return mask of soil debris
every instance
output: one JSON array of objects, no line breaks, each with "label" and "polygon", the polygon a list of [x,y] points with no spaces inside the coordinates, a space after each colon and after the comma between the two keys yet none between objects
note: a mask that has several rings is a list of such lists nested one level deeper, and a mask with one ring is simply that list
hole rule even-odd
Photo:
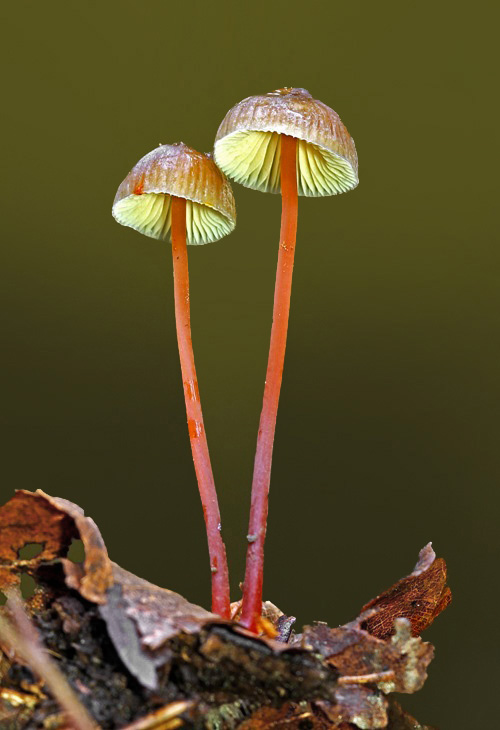
[{"label": "soil debris", "polygon": [[[364,606],[357,620],[333,629],[319,622],[297,634],[292,631],[294,620],[268,602],[264,602],[260,636],[249,632],[238,623],[239,603],[232,605],[233,621],[224,620],[169,590],[155,586],[119,567],[109,559],[103,538],[95,524],[76,504],[38,492],[19,491],[0,511],[0,591],[7,593],[20,586],[23,574],[31,577],[36,585],[32,596],[25,600],[25,609],[45,648],[98,728],[138,730],[174,730],[179,726],[196,730],[264,730],[281,727],[288,730],[359,729],[426,730],[402,711],[389,695],[393,692],[415,692],[424,684],[434,648],[418,636],[451,600],[444,560],[437,559],[430,545],[425,547],[413,572]],[[0,728],[55,729],[69,728],[68,719],[51,693],[46,675],[39,682],[34,668],[5,636],[0,642]],[[73,541],[80,540],[85,553],[83,562],[75,563],[69,556]],[[0,608],[4,621],[9,619],[9,605]]]}]

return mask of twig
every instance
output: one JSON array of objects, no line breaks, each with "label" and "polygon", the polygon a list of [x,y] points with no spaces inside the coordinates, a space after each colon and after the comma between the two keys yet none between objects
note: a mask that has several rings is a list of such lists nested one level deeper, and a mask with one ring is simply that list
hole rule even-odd
[{"label": "twig", "polygon": [[161,723],[166,723],[169,721],[174,721],[165,726],[173,729],[181,726],[173,723],[179,720],[179,716],[191,707],[194,703],[187,701],[177,701],[169,704],[126,726],[121,730],[153,730],[158,727]]},{"label": "twig", "polygon": [[345,675],[338,678],[337,683],[341,685],[377,683],[382,682],[393,681],[395,678],[395,674],[394,670],[383,670],[385,671],[361,675]]}]

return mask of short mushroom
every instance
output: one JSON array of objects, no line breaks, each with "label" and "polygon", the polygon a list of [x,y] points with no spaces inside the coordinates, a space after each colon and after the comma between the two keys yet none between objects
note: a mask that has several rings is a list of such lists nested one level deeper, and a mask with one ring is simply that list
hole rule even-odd
[{"label": "short mushroom", "polygon": [[298,195],[315,197],[340,193],[350,190],[358,184],[357,157],[354,143],[335,111],[313,97],[304,89],[287,87],[267,94],[249,97],[232,108],[222,122],[217,133],[214,149],[214,160],[227,176],[246,186],[265,192],[282,192],[282,216],[270,348],[254,466],[245,578],[243,592],[241,624],[253,631],[257,630],[261,611],[264,549],[273,444],[285,353],[297,225]]},{"label": "short mushroom", "polygon": [[182,143],[170,145],[162,145],[143,157],[133,168],[119,187],[113,205],[112,213],[117,221],[153,238],[172,241],[176,327],[190,441],[206,526],[212,576],[212,610],[224,618],[230,618],[229,580],[226,553],[221,534],[221,520],[203,420],[191,338],[187,244],[203,244],[220,239],[234,229],[236,222],[235,204],[230,184],[209,155],[202,154]]}]

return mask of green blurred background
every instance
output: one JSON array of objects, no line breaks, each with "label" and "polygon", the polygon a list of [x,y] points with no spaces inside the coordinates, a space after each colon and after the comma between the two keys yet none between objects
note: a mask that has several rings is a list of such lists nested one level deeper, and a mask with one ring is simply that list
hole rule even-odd
[{"label": "green blurred background", "polygon": [[[189,448],[175,336],[170,252],[167,246],[119,226],[110,215],[115,189],[134,163],[155,145],[179,140],[208,152],[224,113],[243,97],[287,85],[303,87],[338,111],[357,144],[361,183],[354,192],[336,197],[301,200],[289,339],[275,446],[264,595],[303,623],[319,618],[334,625],[354,618],[362,604],[412,569],[420,548],[430,540],[448,563],[454,603],[425,635],[438,646],[425,690],[403,702],[423,722],[453,728],[493,727],[499,648],[491,639],[498,588],[499,263],[494,202],[497,170],[490,160],[498,124],[493,74],[496,21],[485,3],[449,3],[205,2],[54,1],[3,5],[2,182],[3,225],[1,302],[2,336],[2,502],[17,488],[39,489],[78,502],[101,528],[112,558],[128,569],[208,607],[210,578],[202,517]],[[220,242],[190,250],[193,338],[207,431],[219,494],[235,599],[243,576],[251,475],[269,339],[281,199],[235,186],[239,220],[235,233]]]}]

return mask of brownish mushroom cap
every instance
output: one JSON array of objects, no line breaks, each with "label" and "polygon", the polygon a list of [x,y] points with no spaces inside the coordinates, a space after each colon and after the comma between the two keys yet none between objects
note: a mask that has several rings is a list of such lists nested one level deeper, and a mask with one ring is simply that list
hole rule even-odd
[{"label": "brownish mushroom cap", "polygon": [[266,94],[249,97],[240,102],[229,111],[221,124],[217,133],[214,149],[214,157],[217,164],[229,177],[248,187],[265,192],[280,193],[280,167],[281,133],[298,139],[297,152],[298,194],[304,196],[322,196],[346,192],[358,185],[358,165],[355,145],[336,112],[320,101],[314,99],[306,89],[286,87]]},{"label": "brownish mushroom cap", "polygon": [[143,157],[133,168],[119,187],[114,200],[112,212],[117,221],[150,237],[163,240],[170,238],[171,218],[171,196],[186,198],[186,235],[188,244],[203,244],[217,240],[232,232],[236,224],[235,202],[229,182],[217,166],[210,155],[200,153],[181,142],[170,145],[161,145]]}]

